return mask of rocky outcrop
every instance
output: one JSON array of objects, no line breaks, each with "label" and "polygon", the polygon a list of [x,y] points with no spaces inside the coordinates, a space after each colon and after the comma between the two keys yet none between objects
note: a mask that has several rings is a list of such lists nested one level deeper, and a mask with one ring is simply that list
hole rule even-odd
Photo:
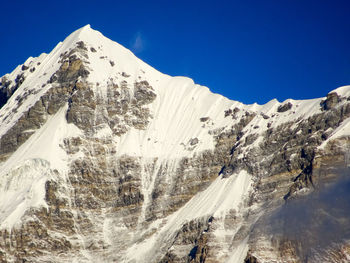
[{"label": "rocky outcrop", "polygon": [[[270,171],[265,173],[268,177],[263,176],[258,182],[254,199],[258,203],[263,201],[271,209],[275,210],[282,195],[288,204],[293,199],[298,200],[303,196],[316,191],[325,184],[334,181],[346,168],[348,164],[348,158],[349,140],[345,137],[329,141],[326,147],[318,148],[328,137],[331,131],[337,128],[349,115],[349,104],[346,102],[327,111],[299,122],[295,133],[289,129],[284,134],[282,127],[278,127],[272,137],[277,143],[279,136],[275,133],[282,133],[287,140],[281,143],[285,148],[278,147],[271,153],[274,157],[281,156],[278,163],[279,170],[274,170],[271,165],[265,167]],[[326,231],[318,229],[327,220],[323,213],[332,214],[328,209],[319,209],[312,217],[313,224],[301,224],[299,229],[297,221],[290,222],[286,218],[290,220],[302,213],[318,206],[310,203],[302,206],[298,212],[294,212],[288,207],[284,210],[286,214],[282,217],[272,215],[271,218],[278,219],[295,233],[304,233],[302,237],[291,237],[288,231],[274,229],[268,233],[258,232],[250,238],[250,251],[246,261],[254,257],[260,262],[267,262],[274,260],[281,262],[287,260],[291,262],[309,262],[327,261],[324,255],[310,253],[310,248],[316,248],[319,244],[318,234]],[[277,222],[267,222],[263,220],[260,226],[261,229],[267,225],[277,225]],[[341,262],[347,257],[343,255],[342,259],[332,259],[331,262]],[[308,216],[304,215],[299,219],[306,223]],[[267,139],[265,146],[272,144]],[[259,165],[264,164],[264,160],[259,160]],[[304,244],[305,239],[312,243]],[[329,240],[329,237],[324,237],[323,240]],[[348,228],[346,224],[341,229]],[[276,164],[275,160],[270,164]],[[303,230],[303,226],[309,228]],[[263,149],[269,150],[268,146]],[[275,154],[281,150],[280,154]],[[338,240],[339,244],[343,242]]]},{"label": "rocky outcrop", "polygon": [[[44,124],[49,115],[55,114],[59,109],[65,105],[80,84],[76,84],[78,78],[83,78],[87,76],[88,72],[80,59],[78,59],[77,54],[81,54],[79,48],[74,48],[66,55],[62,55],[62,64],[59,70],[51,76],[49,81],[52,87],[41,97],[36,102],[32,107],[25,111],[14,126],[8,130],[8,132],[0,138],[0,153],[1,159],[6,159],[8,155],[16,150],[21,145],[38,129]],[[18,75],[15,81],[16,85],[7,88],[11,88],[7,92],[7,97],[10,97],[13,92],[24,82],[24,74]],[[19,104],[27,97],[21,97],[23,98],[18,98]],[[4,82],[8,87],[10,82],[6,81]]]},{"label": "rocky outcrop", "polygon": [[208,238],[207,236],[210,225],[213,219],[212,217],[208,218],[203,218],[185,223],[182,227],[176,234],[173,243],[164,256],[159,262],[162,263],[171,263],[180,262],[195,263],[204,263],[209,249],[207,244]]},{"label": "rocky outcrop", "polygon": [[340,98],[336,92],[332,92],[328,94],[326,100],[325,100],[321,102],[321,106],[324,110],[328,110],[333,108],[340,102]]},{"label": "rocky outcrop", "polygon": [[250,250],[247,254],[246,259],[245,257],[244,263],[259,263],[259,262],[256,257],[255,258],[252,254],[251,256]]},{"label": "rocky outcrop", "polygon": [[281,105],[277,108],[277,112],[281,113],[284,112],[285,112],[291,109],[293,105],[289,102],[288,103]]},{"label": "rocky outcrop", "polygon": [[35,103],[33,107],[23,114],[17,122],[17,124],[10,129],[7,133],[0,138],[0,155],[2,159],[9,155],[9,154],[13,152],[31,136],[34,132],[34,131],[42,126],[46,120],[47,113],[43,104],[41,100],[40,100]]},{"label": "rocky outcrop", "polygon": [[[17,91],[13,111],[22,110],[21,115],[0,139],[0,161],[4,161],[63,107],[67,110],[62,118],[79,132],[68,132],[57,147],[65,166],[59,171],[46,164],[46,170],[38,170],[38,176],[44,180],[42,184],[43,204],[28,208],[17,223],[10,227],[0,229],[0,262],[68,262],[75,260],[82,262],[101,261],[132,262],[134,255],[144,249],[143,257],[134,260],[152,262],[186,262],[193,263],[233,261],[236,256],[246,263],[279,262],[322,262],[329,261],[340,262],[350,255],[345,238],[349,237],[348,207],[321,201],[333,199],[318,190],[324,185],[336,182],[340,170],[345,172],[350,162],[350,136],[334,136],[350,116],[350,101],[335,92],[329,93],[324,101],[317,100],[315,114],[293,116],[298,110],[299,102],[281,104],[272,102],[272,112],[256,105],[250,106],[232,102],[232,106],[219,108],[222,115],[212,114],[216,109],[197,113],[203,107],[194,107],[189,111],[191,123],[186,123],[186,115],[181,120],[179,132],[187,131],[186,127],[198,126],[199,130],[171,143],[183,145],[183,152],[175,157],[167,152],[177,148],[158,147],[158,138],[149,138],[152,129],[159,129],[166,134],[174,127],[154,127],[152,123],[165,97],[158,86],[169,81],[162,81],[142,69],[143,65],[138,59],[133,70],[128,71],[129,63],[103,54],[104,46],[85,42],[80,40],[60,55],[56,72],[48,74],[40,89],[22,86],[27,76],[40,71],[39,64],[26,64],[17,69],[18,73],[2,78],[0,89],[0,108]],[[310,253],[320,239],[316,233],[328,233],[323,229],[325,222],[337,235],[328,237],[335,245],[322,244],[324,253]],[[154,140],[154,145],[149,144],[148,156],[139,156],[138,149],[142,152],[144,145],[136,145],[135,152],[121,151],[128,139],[134,143]],[[98,79],[90,78],[95,72],[91,63],[94,59],[111,70],[110,77]],[[339,203],[347,205],[345,188],[337,188],[341,194]],[[180,99],[171,110],[186,106]],[[14,118],[14,113],[2,111],[6,118]],[[191,103],[197,103],[194,95],[202,92],[190,94]],[[187,80],[178,80],[183,86],[189,85]],[[309,213],[300,214],[300,205]],[[230,104],[218,98],[215,102]],[[235,193],[247,188],[244,194]],[[222,196],[224,191],[230,191],[229,195]],[[13,178],[23,174],[17,171]],[[236,195],[243,200],[235,200]]]},{"label": "rocky outcrop", "polygon": [[[9,79],[5,76],[1,78],[0,87],[0,110],[4,104],[5,105],[8,100],[12,95],[21,85],[24,81],[25,80],[25,76],[24,73],[19,73],[13,81]],[[22,71],[24,71],[23,68]]]}]

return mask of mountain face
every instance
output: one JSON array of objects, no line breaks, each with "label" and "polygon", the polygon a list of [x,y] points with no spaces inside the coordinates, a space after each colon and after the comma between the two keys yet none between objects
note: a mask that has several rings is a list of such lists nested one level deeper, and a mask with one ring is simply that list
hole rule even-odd
[{"label": "mountain face", "polygon": [[0,262],[7,262],[202,262],[259,262],[350,262],[350,182],[347,177],[350,155],[350,86],[338,88],[323,98],[308,100],[287,100],[283,103],[273,100],[264,105],[245,105],[210,92],[208,88],[194,84],[191,79],[164,75],[138,59],[128,50],[87,26],[74,32],[48,54],[30,59],[0,79]]}]

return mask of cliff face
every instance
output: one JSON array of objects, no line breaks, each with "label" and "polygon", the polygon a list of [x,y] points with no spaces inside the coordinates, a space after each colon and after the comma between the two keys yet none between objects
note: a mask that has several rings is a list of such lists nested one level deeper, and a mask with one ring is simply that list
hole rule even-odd
[{"label": "cliff face", "polygon": [[[131,52],[87,26],[73,33],[50,53],[31,58],[0,80],[0,261],[7,262],[284,262],[345,262],[350,258],[349,229],[348,201],[346,172],[349,163],[350,135],[350,87],[343,87],[331,92],[324,98],[302,101],[288,100],[282,103],[273,100],[265,105],[245,105],[210,92],[207,88],[195,84],[188,78],[166,76],[136,58]],[[321,235],[328,226],[335,231]]]}]

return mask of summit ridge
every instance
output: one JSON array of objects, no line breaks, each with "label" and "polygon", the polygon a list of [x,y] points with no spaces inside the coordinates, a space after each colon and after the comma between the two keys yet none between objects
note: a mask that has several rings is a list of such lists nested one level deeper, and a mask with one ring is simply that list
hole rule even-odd
[{"label": "summit ridge", "polygon": [[[137,58],[132,52],[86,25],[71,34],[48,54],[44,53],[36,58],[30,58],[0,79],[0,262],[30,261],[35,262],[214,262],[304,262],[306,258],[311,262],[327,261],[340,262],[350,256],[347,231],[350,227],[349,218],[342,202],[325,207],[321,201],[310,207],[310,202],[300,203],[301,196],[310,196],[332,182],[336,190],[339,174],[349,168],[350,130],[350,86],[339,87],[321,98],[306,100],[271,101],[263,105],[246,105],[217,94],[185,77],[173,77],[162,73]],[[300,204],[313,214],[312,225],[307,225],[308,221],[292,224],[283,216]],[[326,237],[333,241],[318,251],[317,243],[320,239],[329,240],[322,236],[323,222],[329,222],[342,238]],[[286,231],[286,224],[294,231]],[[299,233],[296,238],[291,233]]]}]

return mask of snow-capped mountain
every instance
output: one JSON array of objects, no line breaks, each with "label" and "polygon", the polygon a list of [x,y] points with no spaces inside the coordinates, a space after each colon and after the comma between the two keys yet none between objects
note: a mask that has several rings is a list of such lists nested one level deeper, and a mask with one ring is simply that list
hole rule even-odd
[{"label": "snow-capped mountain", "polygon": [[[344,208],[347,203],[346,194],[341,195],[343,202],[328,204],[344,186],[348,185],[347,179],[338,183],[338,175],[347,171],[350,153],[350,85],[333,90],[324,98],[308,100],[287,100],[281,103],[275,99],[264,105],[245,105],[210,92],[208,88],[195,84],[190,78],[169,76],[159,72],[136,57],[127,49],[105,37],[88,25],[74,32],[48,54],[43,54],[36,58],[30,58],[11,73],[2,77],[0,85],[0,262],[250,262],[347,262],[350,257],[349,215]],[[332,225],[332,233],[322,237],[325,227]]]}]

